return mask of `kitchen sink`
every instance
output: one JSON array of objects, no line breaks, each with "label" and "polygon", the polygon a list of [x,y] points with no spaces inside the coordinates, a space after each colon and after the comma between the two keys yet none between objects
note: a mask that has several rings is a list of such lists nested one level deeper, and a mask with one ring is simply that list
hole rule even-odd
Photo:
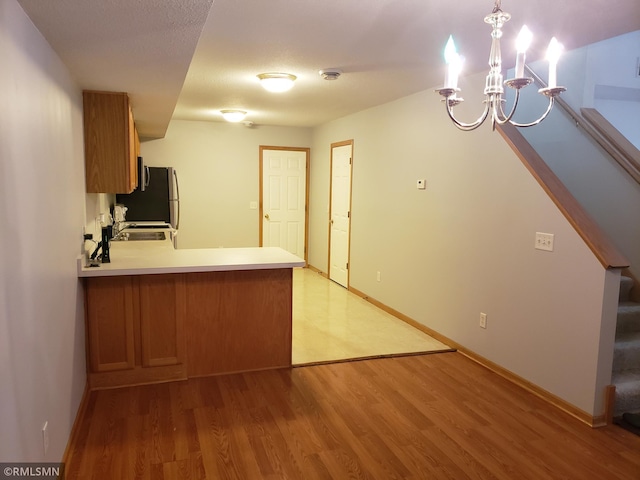
[{"label": "kitchen sink", "polygon": [[144,241],[165,240],[166,236],[165,232],[159,231],[161,232],[152,231],[154,232],[130,231],[124,231],[119,234],[114,240],[119,241]]}]

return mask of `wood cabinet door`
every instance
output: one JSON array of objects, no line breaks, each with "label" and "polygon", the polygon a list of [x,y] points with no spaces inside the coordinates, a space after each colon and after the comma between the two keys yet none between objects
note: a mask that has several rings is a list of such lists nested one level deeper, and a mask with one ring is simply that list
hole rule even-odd
[{"label": "wood cabinet door", "polygon": [[141,358],[143,367],[154,367],[181,364],[184,362],[184,336],[183,327],[186,310],[186,300],[184,276],[180,274],[170,274],[166,275],[146,275],[139,277],[140,319],[141,345]]},{"label": "wood cabinet door", "polygon": [[134,324],[135,314],[134,309],[133,282],[132,277],[100,277],[87,279],[85,285],[86,305],[89,343],[89,354],[90,372],[104,372],[118,370],[133,369],[135,364],[134,343]]},{"label": "wood cabinet door", "polygon": [[134,122],[127,93],[84,91],[83,98],[86,188],[87,192],[102,193],[131,193],[137,184],[137,157],[135,153],[135,139]]}]

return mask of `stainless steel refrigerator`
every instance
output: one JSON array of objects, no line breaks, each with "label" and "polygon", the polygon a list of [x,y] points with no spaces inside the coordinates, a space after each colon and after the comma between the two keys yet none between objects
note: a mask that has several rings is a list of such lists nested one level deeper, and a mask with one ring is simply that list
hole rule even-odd
[{"label": "stainless steel refrigerator", "polygon": [[[144,191],[141,185],[130,194],[116,194],[116,203],[127,207],[126,216],[126,222],[163,222],[169,224],[177,232],[179,228],[180,218],[180,198],[177,171],[170,167],[146,167],[146,182],[144,179]],[[177,247],[176,237],[174,234],[174,247]]]}]

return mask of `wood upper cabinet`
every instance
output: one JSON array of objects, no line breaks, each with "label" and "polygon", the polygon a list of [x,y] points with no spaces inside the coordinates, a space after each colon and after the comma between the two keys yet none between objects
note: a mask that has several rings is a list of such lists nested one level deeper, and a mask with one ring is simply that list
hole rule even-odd
[{"label": "wood upper cabinet", "polygon": [[139,151],[139,142],[127,93],[83,91],[85,159],[86,187],[87,192],[96,193],[131,193],[137,185],[137,158]]}]

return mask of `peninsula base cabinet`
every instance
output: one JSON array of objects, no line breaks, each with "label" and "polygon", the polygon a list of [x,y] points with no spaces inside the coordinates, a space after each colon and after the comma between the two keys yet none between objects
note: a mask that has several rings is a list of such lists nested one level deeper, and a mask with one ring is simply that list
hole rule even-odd
[{"label": "peninsula base cabinet", "polygon": [[85,279],[88,372],[90,389],[95,389],[171,381],[195,377],[268,369],[290,367],[292,350],[292,268],[276,269],[147,275],[89,277]]},{"label": "peninsula base cabinet", "polygon": [[179,274],[162,275],[122,276],[87,278],[85,285],[85,300],[88,343],[87,353],[89,385],[91,389],[141,384],[182,379],[186,378],[184,327],[186,303],[184,276]]}]

